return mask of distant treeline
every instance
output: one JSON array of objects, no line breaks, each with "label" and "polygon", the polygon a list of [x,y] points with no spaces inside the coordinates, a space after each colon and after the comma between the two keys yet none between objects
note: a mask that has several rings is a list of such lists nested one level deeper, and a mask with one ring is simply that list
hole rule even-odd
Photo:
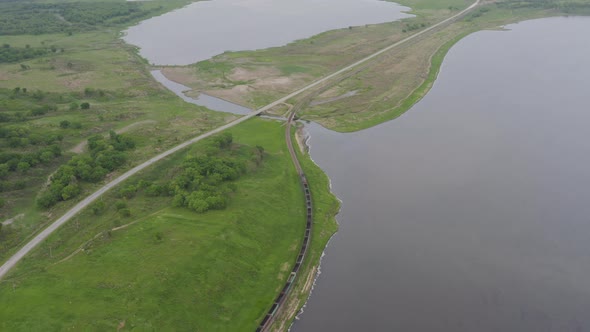
[{"label": "distant treeline", "polygon": [[558,10],[565,13],[574,14],[590,14],[590,0],[518,0],[505,0],[495,3],[500,7],[516,9],[529,7]]},{"label": "distant treeline", "polygon": [[[33,47],[18,48],[12,47],[8,44],[4,44],[0,46],[0,63],[6,63],[15,62],[32,59],[38,57],[44,56],[52,52],[52,48],[39,47],[31,48]],[[54,47],[53,52],[57,51]]]},{"label": "distant treeline", "polygon": [[143,8],[141,4],[134,2],[84,2],[62,3],[24,3],[13,1],[0,0],[0,35],[39,34],[67,32],[89,31],[104,26],[114,26],[126,23],[149,16],[154,10],[158,10],[161,8],[149,9]]},{"label": "distant treeline", "polygon": [[77,110],[81,105],[77,105],[77,100],[85,98],[91,98],[95,100],[104,101],[118,96],[115,92],[97,89],[87,88],[82,92],[58,93],[45,92],[38,90],[30,91],[26,88],[16,87],[13,90],[0,88],[0,123],[13,122],[24,122],[28,120],[34,119],[56,110],[58,104],[69,104],[70,110]]}]

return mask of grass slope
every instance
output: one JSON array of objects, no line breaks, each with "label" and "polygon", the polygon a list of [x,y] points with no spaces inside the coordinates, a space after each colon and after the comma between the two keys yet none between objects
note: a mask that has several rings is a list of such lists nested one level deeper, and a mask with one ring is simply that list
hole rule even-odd
[{"label": "grass slope", "polygon": [[[153,80],[144,61],[136,53],[135,48],[122,42],[118,30],[125,25],[119,25],[115,28],[98,26],[95,30],[82,32],[29,35],[2,36],[2,44],[6,43],[15,48],[55,47],[57,51],[29,60],[11,63],[0,63],[0,87],[11,91],[17,87],[28,90],[26,94],[32,95],[40,91],[64,97],[62,101],[52,102],[57,108],[44,115],[29,118],[24,121],[0,123],[4,127],[22,127],[44,137],[51,133],[63,134],[61,145],[64,155],[50,163],[32,168],[23,173],[13,173],[0,181],[18,181],[26,185],[14,190],[8,189],[0,192],[0,199],[5,202],[0,208],[0,222],[16,216],[23,216],[9,225],[4,225],[0,233],[0,261],[3,261],[29,238],[73,205],[75,201],[64,202],[49,210],[43,210],[36,207],[35,198],[43,188],[49,177],[61,164],[67,162],[76,152],[67,152],[94,134],[106,134],[110,130],[126,130],[138,143],[138,148],[128,154],[129,162],[119,170],[109,175],[107,181],[135,165],[178,143],[233,119],[233,115],[210,111],[183,101]],[[0,93],[0,112],[8,114],[27,112],[36,106],[31,104],[29,109],[18,106],[20,99]],[[184,0],[152,1],[140,5],[162,12],[186,4]],[[70,102],[80,103],[90,102],[90,110],[70,109]],[[103,183],[85,186],[80,197],[84,197]],[[80,124],[79,128],[62,129],[59,124],[63,121]],[[86,96],[86,91],[106,91],[106,97]],[[3,152],[11,151],[2,147]]]},{"label": "grass slope", "polygon": [[[112,207],[98,217],[87,210],[62,228],[18,266],[0,285],[0,329],[14,331],[49,330],[66,330],[103,331],[125,325],[121,330],[156,330],[251,331],[255,328],[285,280],[295,260],[304,227],[304,204],[297,176],[284,143],[284,129],[279,123],[257,119],[253,119],[231,130],[238,144],[251,146],[262,145],[265,149],[265,159],[259,168],[236,181],[237,189],[226,210],[197,214],[186,209],[169,207],[170,199],[139,196],[127,202],[133,217],[123,218]],[[307,158],[304,163],[312,187],[317,218],[313,252],[316,258],[335,229],[333,216],[338,204],[328,190],[326,176]],[[142,175],[146,179],[162,178],[188,151],[178,154]],[[107,206],[113,206],[118,199],[112,192],[103,199]],[[107,232],[114,226],[138,222],[121,230]],[[59,263],[83,244],[85,250]],[[196,151],[202,148],[202,144],[190,149]]]}]

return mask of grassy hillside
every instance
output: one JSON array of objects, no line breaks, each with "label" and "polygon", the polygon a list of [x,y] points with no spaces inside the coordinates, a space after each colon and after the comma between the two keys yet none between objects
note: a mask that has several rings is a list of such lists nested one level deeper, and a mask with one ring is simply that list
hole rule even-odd
[{"label": "grassy hillside", "polygon": [[[227,208],[199,214],[183,207],[172,207],[172,197],[153,197],[140,190],[131,198],[123,198],[116,190],[102,199],[103,210],[89,209],[63,227],[16,268],[0,285],[0,329],[15,331],[75,329],[89,331],[102,331],[124,326],[121,330],[157,330],[252,331],[265,313],[294,263],[303,232],[305,220],[304,203],[297,176],[284,143],[284,128],[277,122],[253,119],[231,130],[235,141],[228,150],[220,151],[222,155],[231,155],[247,164],[249,169],[232,183],[236,189],[229,199]],[[338,203],[327,190],[327,180],[320,170],[308,160],[304,163],[314,194],[316,229],[314,263],[335,228],[333,216]],[[177,176],[176,169],[189,155],[199,155],[211,150],[209,139],[163,162],[122,187],[142,181],[170,183]],[[264,148],[264,156],[257,166],[250,152],[258,146]],[[116,206],[125,203],[130,215],[123,214]]]},{"label": "grassy hillside", "polygon": [[[98,21],[89,28],[71,28],[68,32],[56,33],[50,29],[36,34],[3,35],[0,47],[0,222],[5,222],[0,231],[0,261],[4,260],[31,236],[63,213],[78,200],[121,172],[180,142],[233,119],[232,115],[217,113],[184,102],[154,81],[147,69],[145,62],[135,53],[135,49],[120,40],[118,30],[140,19],[135,18],[117,24]],[[38,196],[43,194],[51,181],[51,175],[62,165],[75,158],[92,156],[84,144],[90,137],[108,135],[111,130],[123,132],[135,142],[135,148],[124,152],[124,163],[93,183],[80,183],[78,195],[67,195],[69,199],[50,208],[42,208],[36,204]],[[182,1],[154,1],[136,6],[155,15],[153,8],[164,11],[186,3]],[[113,1],[113,7],[104,3],[96,8],[113,11],[120,6]],[[13,8],[14,2],[1,2],[0,6]],[[37,13],[34,9],[25,10],[22,15]],[[38,2],[18,2],[34,6]]]}]

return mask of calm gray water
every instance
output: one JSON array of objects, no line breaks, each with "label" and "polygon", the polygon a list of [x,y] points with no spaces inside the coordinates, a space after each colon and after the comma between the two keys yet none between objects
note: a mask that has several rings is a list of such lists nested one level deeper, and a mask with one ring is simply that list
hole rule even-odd
[{"label": "calm gray water", "polygon": [[162,74],[160,70],[152,70],[151,73],[155,80],[157,81],[173,92],[182,99],[187,102],[197,105],[206,107],[212,110],[231,113],[241,115],[249,114],[252,110],[243,106],[236,104],[202,93],[196,98],[192,98],[184,94],[185,90],[190,92],[191,88],[170,80]]},{"label": "calm gray water", "polygon": [[340,228],[327,249],[315,289],[293,331],[463,331],[467,332],[494,331],[540,332],[547,331],[590,331],[590,39],[590,18],[552,18],[531,21],[509,26],[512,31],[488,31],[475,33],[454,46],[445,60],[440,76],[431,92],[407,114],[398,119],[358,133],[338,134],[314,125],[310,125],[312,157],[331,177],[334,192],[344,201],[339,218]]},{"label": "calm gray water", "polygon": [[372,0],[215,0],[197,2],[175,11],[146,20],[126,31],[125,42],[141,47],[140,54],[154,64],[165,65],[185,65],[207,59],[227,51],[252,50],[284,45],[295,40],[309,37],[325,31],[352,26],[388,22],[412,16],[401,12],[410,9],[391,2]]}]

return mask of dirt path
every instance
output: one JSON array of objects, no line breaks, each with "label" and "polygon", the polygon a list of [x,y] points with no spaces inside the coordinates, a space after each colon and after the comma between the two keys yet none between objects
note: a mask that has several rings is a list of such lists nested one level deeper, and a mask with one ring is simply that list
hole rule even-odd
[{"label": "dirt path", "polygon": [[[142,121],[136,122],[124,127],[114,131],[118,134],[121,134],[129,131],[143,125],[157,123],[157,121],[153,120],[146,120]],[[77,154],[84,152],[88,143],[86,139],[81,142],[68,151],[73,152]]]},{"label": "dirt path", "polygon": [[6,220],[1,223],[3,225],[9,225],[18,220],[24,217],[24,214],[22,213]]},{"label": "dirt path", "polygon": [[391,45],[346,67],[320,79],[249,114],[228,123],[211,131],[184,142],[154,157],[126,172],[85,198],[29,241],[0,267],[0,280],[27,254],[59,228],[82,210],[108,191],[129,178],[155,163],[197,142],[235,126],[276,106],[300,94],[318,86],[382,54],[418,37],[451,22],[469,12],[479,5],[482,0],[478,0],[467,8],[453,16],[433,25],[430,27]]}]

